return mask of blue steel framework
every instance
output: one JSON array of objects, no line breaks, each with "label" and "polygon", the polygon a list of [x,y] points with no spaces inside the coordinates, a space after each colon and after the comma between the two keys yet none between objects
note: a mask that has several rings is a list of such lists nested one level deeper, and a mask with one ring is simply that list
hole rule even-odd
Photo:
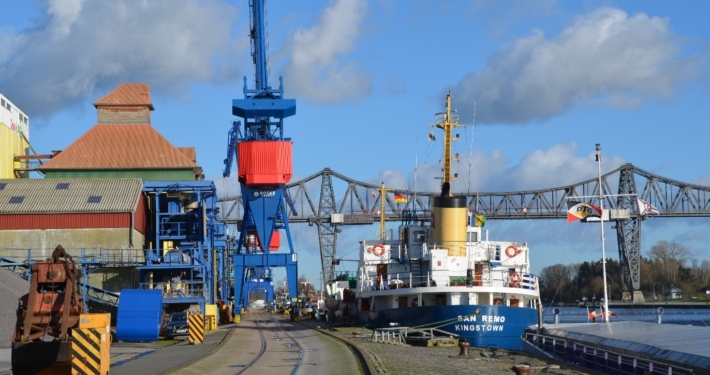
[{"label": "blue steel framework", "polygon": [[163,295],[163,306],[174,304],[199,304],[204,313],[206,304],[212,304],[216,302],[218,291],[222,300],[229,289],[226,279],[227,260],[224,249],[224,225],[216,224],[216,188],[213,181],[171,181],[169,182],[144,182],[143,191],[150,201],[152,219],[149,223],[147,238],[152,244],[151,248],[145,250],[145,265],[138,267],[142,289],[165,288],[170,287]]},{"label": "blue steel framework", "polygon": [[[241,182],[245,220],[241,224],[240,233],[232,259],[234,268],[234,314],[239,315],[243,307],[247,306],[250,293],[263,292],[267,303],[274,300],[274,290],[271,267],[285,267],[289,291],[297,291],[297,255],[294,251],[284,203],[284,184],[266,187],[251,186]],[[224,177],[230,176],[232,161],[239,142],[270,141],[291,141],[283,135],[283,119],[296,114],[296,103],[294,99],[283,99],[283,82],[281,78],[279,89],[273,89],[269,86],[266,59],[264,8],[264,0],[250,0],[250,35],[253,59],[255,68],[254,89],[248,89],[246,76],[244,79],[244,99],[233,99],[232,114],[245,120],[242,129],[240,121],[234,121],[233,126],[229,133],[228,156],[225,160]],[[290,254],[269,254],[266,246],[272,243],[273,233],[281,229],[285,231]],[[253,234],[258,238],[258,243],[265,244],[263,251],[252,245],[246,246],[248,237]],[[261,163],[279,163],[275,158]]]}]

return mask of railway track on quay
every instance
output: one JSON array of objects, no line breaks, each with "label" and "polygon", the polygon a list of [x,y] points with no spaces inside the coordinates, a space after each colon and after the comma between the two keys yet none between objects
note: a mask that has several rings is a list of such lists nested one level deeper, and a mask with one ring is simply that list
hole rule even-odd
[{"label": "railway track on quay", "polygon": [[268,375],[329,374],[363,374],[362,368],[367,366],[352,354],[352,349],[349,344],[281,316],[262,311],[254,311],[242,316],[242,322],[225,339],[214,352],[197,361],[170,373],[182,375],[203,374],[245,375],[252,374]]}]

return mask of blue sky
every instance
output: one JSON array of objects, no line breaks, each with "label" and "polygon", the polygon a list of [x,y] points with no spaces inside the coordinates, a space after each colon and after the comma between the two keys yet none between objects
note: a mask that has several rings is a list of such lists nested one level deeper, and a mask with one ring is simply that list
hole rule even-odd
[{"label": "blue sky", "polygon": [[[297,115],[286,120],[284,132],[294,140],[294,181],[328,167],[356,180],[414,189],[413,171],[417,168],[416,190],[435,191],[440,147],[425,140],[435,113],[442,111],[446,92],[450,91],[465,129],[455,151],[462,154],[460,190],[513,191],[562,186],[595,177],[594,145],[601,142],[604,172],[629,161],[642,169],[680,181],[710,185],[707,145],[710,129],[710,49],[709,2],[625,1],[518,1],[312,0],[304,2],[269,0],[267,6],[270,81],[275,85],[283,75],[286,97],[297,99]],[[97,122],[93,102],[123,82],[149,82],[155,109],[151,123],[175,146],[196,146],[198,162],[219,188],[237,189],[236,181],[220,181],[231,120],[231,99],[242,98],[242,76],[253,77],[247,34],[248,1],[184,0],[129,1],[38,0],[3,2],[0,26],[0,91],[30,116],[30,141],[39,154],[64,149]],[[534,272],[556,263],[569,263],[600,259],[599,227],[559,221],[488,222],[491,237],[529,242]],[[710,222],[705,219],[654,219],[643,222],[642,252],[662,239],[682,242],[697,259],[709,259]],[[302,273],[317,280],[320,266],[316,227],[292,225]],[[338,253],[354,259],[357,241],[374,238],[375,228],[345,228],[338,240]],[[608,228],[606,246],[609,257],[617,258],[615,232]],[[354,269],[354,263],[344,263],[343,269]]]}]

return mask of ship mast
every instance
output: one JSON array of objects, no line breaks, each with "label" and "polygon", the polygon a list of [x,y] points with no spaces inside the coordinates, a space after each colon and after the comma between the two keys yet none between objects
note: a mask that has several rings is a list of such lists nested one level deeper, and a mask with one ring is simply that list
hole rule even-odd
[{"label": "ship mast", "polygon": [[[435,115],[436,124],[432,125],[443,130],[444,134],[443,174],[442,181],[442,185],[449,184],[458,177],[458,174],[451,175],[451,162],[458,160],[458,154],[451,156],[451,144],[453,140],[458,140],[459,137],[458,133],[454,139],[452,136],[452,129],[462,125],[458,125],[459,115],[455,114],[452,114],[451,103],[451,94],[449,93],[446,98],[446,111]],[[454,109],[453,112],[457,112]]]}]

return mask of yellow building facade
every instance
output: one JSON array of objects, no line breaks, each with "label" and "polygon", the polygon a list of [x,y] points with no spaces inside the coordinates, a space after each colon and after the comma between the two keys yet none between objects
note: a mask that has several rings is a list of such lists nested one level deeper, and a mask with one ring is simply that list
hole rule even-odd
[{"label": "yellow building facade", "polygon": [[29,177],[28,172],[19,173],[15,174],[15,168],[27,167],[27,165],[15,164],[14,160],[14,156],[19,155],[29,155],[29,118],[6,97],[0,92],[0,179],[8,179]]}]

